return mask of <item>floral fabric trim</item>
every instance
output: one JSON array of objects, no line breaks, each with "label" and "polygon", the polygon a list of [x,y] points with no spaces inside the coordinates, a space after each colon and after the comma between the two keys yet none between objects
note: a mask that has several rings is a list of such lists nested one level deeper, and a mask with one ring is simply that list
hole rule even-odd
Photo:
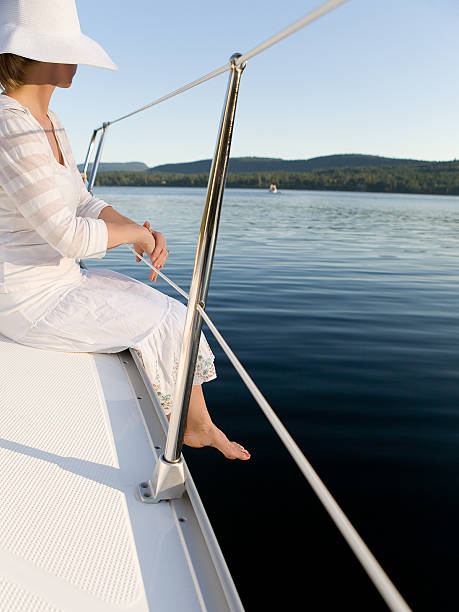
[{"label": "floral fabric trim", "polygon": [[205,382],[216,377],[216,373],[214,363],[214,357],[210,357],[204,358],[199,351],[197,358],[195,373],[195,380],[196,378],[200,379],[200,382]]},{"label": "floral fabric trim", "polygon": [[[214,362],[214,357],[209,347],[210,357],[204,357],[200,349],[198,352],[193,384],[201,384],[217,377]],[[163,393],[162,385],[159,370],[158,359],[155,360],[155,372],[151,383],[157,394],[161,405],[166,415],[170,415],[173,405],[173,398],[172,393]],[[171,375],[174,387],[175,387],[179,363],[179,358],[174,351],[173,364]],[[141,351],[137,349],[135,349],[143,365],[145,366]]]}]

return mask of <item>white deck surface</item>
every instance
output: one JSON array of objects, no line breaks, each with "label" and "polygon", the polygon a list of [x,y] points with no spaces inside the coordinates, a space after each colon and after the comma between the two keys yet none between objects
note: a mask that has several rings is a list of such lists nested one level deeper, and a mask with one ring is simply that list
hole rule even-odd
[{"label": "white deck surface", "polygon": [[143,504],[137,498],[136,485],[150,477],[156,459],[155,442],[150,440],[137,396],[118,354],[69,353],[30,348],[0,337],[0,526],[0,610],[45,612],[58,610],[81,611],[129,610],[135,612],[150,610],[164,611],[226,609],[226,603],[204,603],[206,587],[200,584],[184,530],[188,522],[179,521],[180,505],[175,503]]}]

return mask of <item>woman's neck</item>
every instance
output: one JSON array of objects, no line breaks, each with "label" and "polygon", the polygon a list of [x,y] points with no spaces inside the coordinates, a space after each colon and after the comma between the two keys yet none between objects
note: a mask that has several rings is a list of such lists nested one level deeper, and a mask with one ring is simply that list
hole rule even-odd
[{"label": "woman's neck", "polygon": [[26,107],[39,122],[46,122],[48,118],[47,117],[49,102],[55,87],[54,85],[44,84],[37,85],[33,84],[25,84],[18,88],[9,91],[5,91],[5,94],[15,99],[21,104]]}]

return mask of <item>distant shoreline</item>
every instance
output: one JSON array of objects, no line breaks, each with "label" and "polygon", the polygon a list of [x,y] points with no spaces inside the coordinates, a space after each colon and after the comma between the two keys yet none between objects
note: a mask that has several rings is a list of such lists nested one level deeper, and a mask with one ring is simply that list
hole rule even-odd
[{"label": "distant shoreline", "polygon": [[[426,162],[413,165],[393,166],[334,168],[304,172],[282,172],[277,171],[241,173],[228,172],[226,188],[247,188],[268,191],[270,184],[274,182],[279,190],[343,191],[349,192],[389,193],[428,195],[459,195],[459,162]],[[124,186],[201,187],[207,187],[208,173],[193,174],[189,173],[168,173],[117,170],[98,172],[95,186]]]}]

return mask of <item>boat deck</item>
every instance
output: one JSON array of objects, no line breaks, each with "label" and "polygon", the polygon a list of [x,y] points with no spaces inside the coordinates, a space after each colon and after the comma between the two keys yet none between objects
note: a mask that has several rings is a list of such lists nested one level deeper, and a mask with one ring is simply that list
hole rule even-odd
[{"label": "boat deck", "polygon": [[164,449],[166,420],[154,398],[154,393],[131,350],[115,354],[59,352],[27,347],[0,336],[0,362],[2,381],[0,392],[0,522],[0,610],[22,611],[89,610],[171,611],[178,610],[242,610],[239,598],[191,478],[187,481],[187,493],[181,500],[144,505],[138,498],[137,484],[149,478],[158,455]]}]

